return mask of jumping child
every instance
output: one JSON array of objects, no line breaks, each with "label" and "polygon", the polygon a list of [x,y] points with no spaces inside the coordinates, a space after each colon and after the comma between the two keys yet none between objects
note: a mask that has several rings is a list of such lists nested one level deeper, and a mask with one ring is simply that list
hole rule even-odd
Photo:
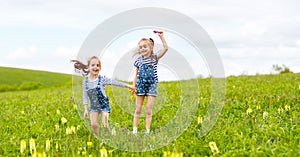
[{"label": "jumping child", "polygon": [[154,33],[157,33],[161,40],[163,45],[163,47],[158,53],[154,54],[153,52],[154,44],[154,40],[150,38],[142,38],[138,43],[138,50],[137,54],[141,54],[136,60],[134,64],[136,68],[134,77],[133,84],[136,89],[136,109],[134,114],[133,127],[133,134],[137,134],[138,130],[137,128],[144,100],[146,97],[146,134],[150,134],[150,128],[152,117],[152,108],[154,104],[154,100],[157,95],[157,83],[158,85],[157,68],[158,60],[164,56],[168,49],[168,46],[161,31],[154,31]]},{"label": "jumping child", "polygon": [[108,98],[106,95],[105,90],[105,85],[113,85],[115,86],[131,88],[132,90],[136,89],[131,85],[130,85],[120,82],[114,80],[106,77],[107,76],[103,76],[99,75],[99,73],[101,69],[101,63],[99,58],[95,56],[93,56],[88,60],[87,65],[86,65],[81,62],[77,60],[72,60],[70,61],[75,62],[74,66],[77,70],[81,70],[87,76],[83,81],[82,88],[83,86],[83,94],[84,114],[84,118],[88,118],[88,98],[90,101],[90,116],[91,124],[93,131],[97,136],[99,132],[99,128],[98,119],[100,112],[102,116],[102,127],[108,127],[108,124],[109,114],[111,111]]}]

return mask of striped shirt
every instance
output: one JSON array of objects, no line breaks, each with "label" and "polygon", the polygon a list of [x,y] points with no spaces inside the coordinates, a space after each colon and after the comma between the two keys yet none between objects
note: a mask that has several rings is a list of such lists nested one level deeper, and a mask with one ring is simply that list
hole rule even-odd
[{"label": "striped shirt", "polygon": [[[150,65],[151,65],[150,58],[150,57],[145,58],[142,56],[141,56],[137,58],[134,63],[134,66],[137,68],[141,67],[143,64]],[[158,83],[157,67],[158,62],[157,61],[157,55],[153,55],[152,58],[152,64],[155,77],[156,83]]]},{"label": "striped shirt", "polygon": [[[105,89],[106,89],[105,85],[112,85],[122,87],[126,87],[124,83],[120,82],[117,81],[109,78],[105,76],[99,76],[101,77],[100,86],[101,92],[102,92],[104,96],[106,96]],[[86,81],[87,80],[83,79],[83,85],[82,83],[83,91],[83,104],[88,104],[88,97],[86,85]],[[88,84],[87,82],[88,89],[92,89],[97,87],[98,83],[98,78],[99,80],[98,76],[97,79],[93,80],[92,81],[89,77],[88,80]]]}]

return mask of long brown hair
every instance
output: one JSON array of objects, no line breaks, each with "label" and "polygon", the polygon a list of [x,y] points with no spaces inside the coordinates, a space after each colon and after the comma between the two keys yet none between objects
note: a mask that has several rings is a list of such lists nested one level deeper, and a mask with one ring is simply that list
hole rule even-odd
[{"label": "long brown hair", "polygon": [[74,64],[74,68],[77,70],[79,70],[83,76],[87,76],[89,74],[89,70],[88,70],[90,63],[92,59],[97,59],[99,62],[100,70],[101,68],[101,62],[99,58],[95,56],[93,56],[89,58],[87,62],[87,65],[82,63],[81,61],[77,60],[71,60],[71,62],[75,62]]}]

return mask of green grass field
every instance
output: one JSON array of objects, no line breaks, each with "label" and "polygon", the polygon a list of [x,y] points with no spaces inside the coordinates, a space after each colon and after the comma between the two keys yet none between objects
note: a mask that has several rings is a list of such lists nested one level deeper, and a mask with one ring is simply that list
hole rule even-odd
[{"label": "green grass field", "polygon": [[50,87],[55,87],[67,85],[71,85],[72,83],[72,76],[71,76],[67,74],[55,73],[51,72],[39,71],[23,69],[15,68],[4,67],[0,67],[0,92],[7,91],[28,90],[45,88]]},{"label": "green grass field", "polygon": [[[211,79],[201,79],[182,82],[165,82],[159,84],[159,93],[153,111],[153,120],[151,128],[155,130],[163,127],[178,116],[181,100],[186,99],[192,103],[196,102],[197,108],[190,124],[176,140],[170,141],[167,145],[151,151],[139,152],[123,151],[107,143],[111,142],[101,138],[97,139],[89,130],[88,120],[81,119],[82,105],[74,103],[82,101],[76,94],[78,89],[72,90],[71,75],[58,74],[38,71],[0,68],[1,78],[1,84],[13,85],[25,82],[41,82],[44,87],[33,90],[19,90],[0,92],[0,156],[93,156],[300,156],[300,73],[292,74],[246,76],[230,77],[226,78],[226,94],[224,107],[214,127],[204,136],[199,135],[210,100],[211,94]],[[137,138],[131,134],[134,105],[134,96],[129,93],[127,89],[108,87],[107,93],[110,97],[112,112],[109,119],[115,124],[111,127],[115,132],[110,138],[121,147],[127,144],[117,142],[123,140],[115,138],[122,134],[126,138]],[[198,89],[198,91],[189,91],[199,93],[199,97],[189,97],[181,92],[185,88]],[[138,129],[143,130],[145,123],[144,117],[142,117]],[[196,80],[198,87],[190,88]],[[161,140],[150,138],[156,136],[150,134],[148,138],[152,140]]]}]

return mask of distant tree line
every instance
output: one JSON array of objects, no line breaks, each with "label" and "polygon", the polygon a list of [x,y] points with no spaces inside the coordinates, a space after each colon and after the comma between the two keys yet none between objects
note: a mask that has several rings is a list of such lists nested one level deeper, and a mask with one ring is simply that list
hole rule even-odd
[{"label": "distant tree line", "polygon": [[280,74],[285,73],[293,73],[290,69],[290,68],[283,64],[284,65],[280,66],[277,64],[275,65],[273,65],[272,68],[274,71],[280,73]]}]

